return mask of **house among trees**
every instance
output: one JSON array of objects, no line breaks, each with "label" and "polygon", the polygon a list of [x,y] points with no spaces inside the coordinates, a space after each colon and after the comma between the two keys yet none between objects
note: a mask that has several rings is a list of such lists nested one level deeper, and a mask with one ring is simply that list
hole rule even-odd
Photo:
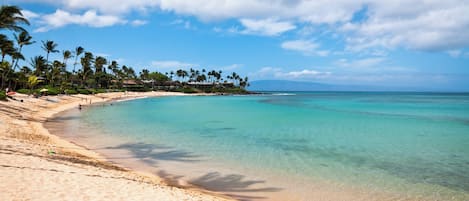
[{"label": "house among trees", "polygon": [[199,89],[203,89],[220,88],[232,88],[234,87],[234,83],[230,82],[218,83],[220,82],[188,82],[187,85],[191,87],[193,87]]}]

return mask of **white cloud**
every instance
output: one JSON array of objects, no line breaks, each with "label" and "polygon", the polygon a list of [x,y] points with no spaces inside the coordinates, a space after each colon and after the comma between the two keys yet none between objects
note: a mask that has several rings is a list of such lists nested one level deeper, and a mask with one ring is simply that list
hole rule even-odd
[{"label": "white cloud", "polygon": [[310,70],[304,69],[305,70],[297,71],[293,71],[285,73],[283,73],[284,77],[293,78],[313,78],[325,76],[331,75],[331,72],[322,72],[314,70]]},{"label": "white cloud", "polygon": [[347,49],[354,51],[359,51],[370,48],[379,47],[391,48],[404,47],[409,49],[429,51],[449,50],[468,46],[469,44],[469,26],[469,16],[466,11],[469,10],[469,4],[457,0],[441,1],[424,1],[415,0],[413,1],[374,1],[369,4],[368,11],[368,20],[362,23],[347,23],[340,28],[348,34],[347,41],[348,45]]},{"label": "white cloud", "polygon": [[[126,14],[146,12],[156,10],[175,13],[184,16],[194,16],[203,21],[216,21],[230,19],[240,20],[246,29],[241,31],[269,36],[278,35],[286,31],[295,29],[295,25],[302,24],[316,28],[323,28],[331,30],[331,35],[339,34],[346,39],[347,49],[353,51],[358,51],[375,48],[404,48],[427,51],[444,51],[465,48],[469,46],[469,26],[469,5],[466,0],[418,0],[396,1],[368,0],[336,0],[332,2],[328,0],[223,0],[123,0],[18,0],[20,2],[46,2],[57,6],[69,12],[78,12],[90,10],[95,10],[99,13],[124,19]],[[364,8],[366,17],[356,22],[352,21],[354,14]],[[252,19],[262,19],[252,21]]]},{"label": "white cloud", "polygon": [[312,79],[329,77],[332,73],[330,72],[323,72],[315,70],[307,69],[305,69],[297,71],[290,71],[286,72],[282,69],[284,68],[274,67],[263,67],[258,71],[254,73],[251,73],[250,76],[257,78],[268,78],[291,79],[296,79],[305,80]]},{"label": "white cloud", "polygon": [[133,11],[140,11],[145,12],[150,9],[156,8],[160,1],[150,0],[14,0],[20,2],[29,2],[36,3],[40,2],[47,3],[54,5],[59,6],[64,9],[72,11],[95,10],[99,11],[101,13],[116,15],[117,14],[127,13]]},{"label": "white cloud", "polygon": [[306,55],[312,55],[327,56],[329,53],[329,51],[322,50],[318,50],[319,46],[318,44],[308,40],[294,40],[292,41],[286,41],[281,44],[281,46],[283,49],[295,51],[300,52]]},{"label": "white cloud", "polygon": [[268,19],[257,20],[251,19],[242,19],[240,20],[241,24],[245,27],[245,30],[241,31],[241,33],[246,34],[251,34],[269,36],[276,36],[288,31],[292,30],[296,28],[296,26],[290,22],[283,22],[270,18]]},{"label": "white cloud", "polygon": [[446,52],[452,57],[455,58],[457,58],[463,54],[464,53],[460,50],[450,50]]},{"label": "white cloud", "polygon": [[172,25],[182,25],[184,29],[197,29],[196,27],[192,25],[192,24],[189,20],[177,19],[170,23]]},{"label": "white cloud", "polygon": [[142,20],[134,20],[129,23],[133,26],[142,26],[148,23],[148,21]]},{"label": "white cloud", "polygon": [[379,64],[386,60],[384,57],[374,57],[370,58],[360,59],[355,60],[339,59],[339,60],[335,62],[335,64],[341,67],[345,67],[362,68],[374,67]]},{"label": "white cloud", "polygon": [[117,24],[125,24],[127,21],[123,20],[116,16],[106,15],[98,15],[95,10],[91,10],[86,12],[82,15],[78,14],[74,14],[58,9],[55,13],[42,16],[41,15],[40,24],[44,25],[34,31],[39,32],[43,32],[62,27],[67,25],[72,24],[84,25],[94,27],[102,27],[111,26]]},{"label": "white cloud", "polygon": [[153,61],[151,62],[151,66],[157,68],[170,70],[181,69],[186,69],[199,67],[201,65],[189,63],[173,60],[163,60],[161,61]]},{"label": "white cloud", "polygon": [[230,70],[232,70],[240,68],[244,66],[243,64],[230,64],[232,65],[224,66],[220,67],[220,69],[225,71]]},{"label": "white cloud", "polygon": [[28,19],[29,20],[34,19],[39,17],[40,15],[34,12],[27,10],[21,10],[22,13],[24,17]]}]

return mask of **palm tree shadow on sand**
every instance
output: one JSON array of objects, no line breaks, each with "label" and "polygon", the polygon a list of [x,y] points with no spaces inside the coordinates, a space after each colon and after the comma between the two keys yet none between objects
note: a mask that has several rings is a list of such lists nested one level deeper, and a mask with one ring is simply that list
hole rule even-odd
[{"label": "palm tree shadow on sand", "polygon": [[[224,195],[232,197],[238,200],[254,200],[267,199],[267,197],[261,196],[257,196],[261,193],[277,192],[281,190],[281,188],[269,187],[257,187],[256,185],[267,183],[263,180],[248,180],[245,175],[235,174],[223,174],[219,172],[209,172],[199,177],[187,180],[181,175],[176,175],[170,174],[163,170],[159,170],[156,174],[170,185],[185,188],[189,188],[195,186],[201,187],[204,189],[221,193]],[[159,161],[173,161],[187,163],[193,163],[201,161],[201,156],[182,150],[177,150],[169,146],[146,143],[138,142],[140,143],[127,143],[112,147],[107,147],[104,149],[119,149],[128,151],[131,155],[130,157],[137,159],[142,162],[156,168]],[[125,159],[126,157],[113,158],[116,159]],[[254,192],[257,195],[249,195]],[[185,180],[188,182],[180,182]]]},{"label": "palm tree shadow on sand", "polygon": [[103,149],[108,149],[125,150],[130,153],[130,157],[110,157],[110,159],[123,159],[130,158],[137,159],[142,162],[148,165],[155,167],[158,163],[158,161],[166,161],[189,162],[196,162],[200,161],[199,156],[189,152],[181,150],[177,150],[169,146],[152,144],[139,142],[140,143],[127,143],[112,147],[106,147]]},{"label": "palm tree shadow on sand", "polygon": [[[167,183],[171,185],[183,188],[187,188],[193,186],[197,186],[207,190],[221,193],[224,195],[243,201],[268,199],[268,196],[259,196],[259,194],[277,192],[282,190],[282,188],[272,187],[256,187],[255,184],[263,184],[267,182],[264,180],[250,180],[246,178],[246,176],[238,174],[228,174],[224,175],[219,172],[210,172],[203,175],[197,178],[191,179],[188,182],[188,184],[181,183],[181,180],[183,180],[184,176],[168,174],[167,172],[163,171],[158,171],[157,174],[160,177]],[[255,195],[251,194],[255,193]]]}]

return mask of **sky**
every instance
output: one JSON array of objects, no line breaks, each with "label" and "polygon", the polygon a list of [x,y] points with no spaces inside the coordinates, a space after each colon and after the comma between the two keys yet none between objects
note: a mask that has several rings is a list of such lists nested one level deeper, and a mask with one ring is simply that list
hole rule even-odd
[{"label": "sky", "polygon": [[[23,49],[28,58],[39,54],[46,55],[40,46],[40,41],[54,40],[60,50],[74,50],[78,45],[93,53],[132,67],[138,71],[144,68],[154,71],[166,72],[180,68],[219,69],[225,72],[236,72],[252,80],[292,80],[331,84],[378,86],[400,89],[455,91],[469,91],[469,0],[463,0],[334,0],[143,0],[2,0],[3,4],[18,5],[32,24],[27,28],[37,43]],[[59,53],[50,58],[61,58]]]}]

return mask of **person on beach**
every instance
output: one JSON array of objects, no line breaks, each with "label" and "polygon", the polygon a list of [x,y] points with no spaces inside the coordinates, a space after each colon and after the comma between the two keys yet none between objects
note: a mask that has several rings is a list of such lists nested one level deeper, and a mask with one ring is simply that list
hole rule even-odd
[{"label": "person on beach", "polygon": [[80,103],[78,106],[79,111],[80,110],[82,109],[82,105]]}]

